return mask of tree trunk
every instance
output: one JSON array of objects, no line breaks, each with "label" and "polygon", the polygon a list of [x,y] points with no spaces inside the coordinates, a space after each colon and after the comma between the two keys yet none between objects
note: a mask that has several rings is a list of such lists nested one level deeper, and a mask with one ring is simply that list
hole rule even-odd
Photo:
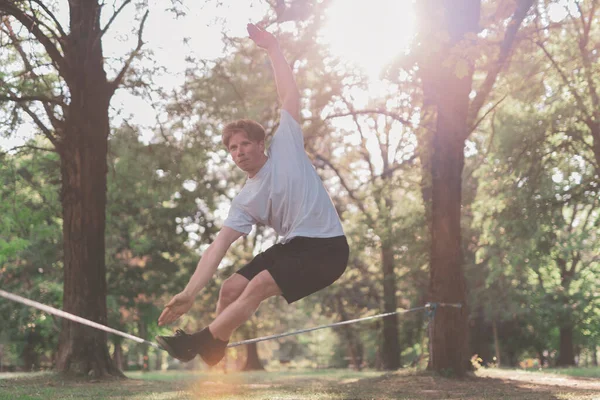
[{"label": "tree trunk", "polygon": [[39,353],[36,349],[36,345],[40,342],[41,336],[36,332],[31,330],[26,333],[26,342],[24,347],[21,353],[21,357],[23,364],[23,369],[28,372],[36,370],[39,368]]},{"label": "tree trunk", "polygon": [[163,357],[163,353],[162,351],[158,351],[156,352],[155,369],[157,371],[161,371],[162,369]]},{"label": "tree trunk", "polygon": [[573,342],[573,325],[563,325],[560,329],[560,335],[559,356],[557,360],[557,366],[575,366],[575,358]]},{"label": "tree trunk", "polygon": [[496,359],[495,362],[496,366],[500,367],[501,365],[501,356],[499,340],[497,326],[496,320],[494,319],[492,323],[493,335],[494,339],[495,355]]},{"label": "tree trunk", "polygon": [[[142,372],[146,372],[150,371],[149,360],[148,350],[148,346],[143,346],[142,353]],[[146,322],[143,318],[138,321],[138,328],[139,336],[144,339],[147,339],[147,326]]]},{"label": "tree trunk", "polygon": [[472,312],[472,317],[469,323],[469,349],[471,355],[478,355],[482,360],[482,364],[486,365],[492,362],[494,357],[493,329],[492,324],[488,323],[485,318],[485,312],[480,306],[477,312]]},{"label": "tree trunk", "polygon": [[114,346],[114,350],[112,359],[115,365],[119,370],[124,371],[124,359],[123,354],[122,341],[120,340],[115,340]]},{"label": "tree trunk", "polygon": [[261,362],[258,355],[257,348],[257,343],[253,343],[246,345],[247,353],[246,362],[242,370],[245,371],[264,370],[264,367]]},{"label": "tree trunk", "polygon": [[[466,305],[466,282],[463,269],[463,259],[461,245],[461,212],[462,174],[464,163],[464,146],[468,133],[469,96],[472,85],[473,66],[460,52],[465,36],[477,32],[480,9],[480,0],[447,0],[443,2],[425,1],[420,5],[430,26],[434,30],[435,40],[429,39],[431,43],[435,42],[438,47],[429,50],[435,55],[430,59],[424,60],[421,66],[423,86],[426,103],[434,106],[437,116],[434,126],[435,131],[430,133],[429,149],[421,150],[429,157],[430,175],[424,182],[431,181],[431,217],[430,298],[433,303],[461,303],[463,308],[440,307],[436,312],[431,328],[431,349],[429,368],[439,372],[451,373],[463,377],[468,366],[468,311]],[[429,27],[423,26],[423,35],[432,35],[424,31]]]},{"label": "tree trunk", "polygon": [[[63,310],[102,324],[107,322],[106,298],[105,233],[106,182],[107,166],[107,143],[109,131],[108,108],[112,90],[106,79],[100,36],[100,7],[97,1],[70,1],[70,32],[65,57],[69,70],[65,77],[71,98],[71,102],[66,110],[64,130],[59,149],[61,160],[64,254],[64,287]],[[97,377],[112,375],[123,376],[111,361],[107,346],[107,336],[105,332],[63,319],[59,343],[57,366],[58,371],[80,374],[92,374]]]},{"label": "tree trunk", "polygon": [[544,368],[546,363],[546,357],[543,350],[538,350],[537,352],[540,365],[541,368]]},{"label": "tree trunk", "polygon": [[598,362],[598,354],[597,356],[598,349],[596,345],[593,345],[591,349],[592,355],[592,362],[593,366],[598,367],[599,363]]},{"label": "tree trunk", "polygon": [[[362,371],[362,366],[364,351],[362,344],[360,341],[351,325],[344,325],[342,329],[343,338],[346,344],[353,368],[358,371]],[[348,320],[350,319],[346,311],[340,295],[336,295],[336,305],[342,321]]]},{"label": "tree trunk", "polygon": [[[452,96],[452,91],[439,95],[443,98],[438,106],[438,119],[437,130],[433,137],[432,170],[432,214],[430,288],[432,302],[459,303],[464,307],[458,308],[441,307],[437,310],[433,326],[432,349],[430,365],[434,370],[439,371],[451,369],[460,377],[464,374],[467,363],[467,333],[466,282],[463,269],[462,260],[460,214],[461,206],[462,171],[464,163],[464,141],[460,138],[467,126],[458,126],[462,117],[466,118],[468,91],[461,96]],[[460,82],[454,77],[455,89],[460,89]],[[470,83],[464,85],[464,90],[470,89]],[[459,113],[459,106],[465,114]]]},{"label": "tree trunk", "polygon": [[[398,326],[398,316],[395,314],[390,316],[383,318],[383,333],[382,358],[383,368],[386,370],[395,370],[401,368],[400,350]],[[388,238],[383,241],[381,250],[383,269],[383,287],[384,313],[396,312],[397,308],[396,285],[396,278],[394,268],[393,250]]]}]

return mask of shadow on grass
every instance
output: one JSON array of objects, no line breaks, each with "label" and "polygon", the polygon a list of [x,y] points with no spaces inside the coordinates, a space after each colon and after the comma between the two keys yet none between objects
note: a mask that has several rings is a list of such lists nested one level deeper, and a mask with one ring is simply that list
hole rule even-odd
[{"label": "shadow on grass", "polygon": [[220,374],[215,372],[199,372],[193,373],[175,372],[140,374],[131,374],[132,379],[101,381],[90,379],[77,380],[65,378],[55,374],[34,374],[12,378],[0,377],[0,399],[77,399],[81,398],[138,400],[145,399],[167,400],[184,399],[246,399],[250,400],[261,399],[416,399],[528,399],[534,400],[563,399],[590,400],[600,398],[600,383],[579,387],[570,380],[561,381],[541,374],[534,374],[542,379],[528,380],[521,376],[516,380],[511,371],[496,371],[493,376],[474,376],[459,380],[445,378],[431,374],[406,371],[387,373],[370,371],[362,373],[344,370],[273,372]]},{"label": "shadow on grass", "polygon": [[[394,399],[512,399],[524,399],[539,400],[555,399],[559,400],[568,399],[587,400],[600,399],[600,384],[596,387],[576,387],[569,382],[562,385],[554,381],[549,382],[514,380],[510,373],[505,376],[501,374],[493,377],[472,375],[463,379],[451,379],[425,372],[408,374],[403,372],[398,372],[377,378],[365,379],[349,385],[344,388],[344,399],[354,398],[358,399],[365,398],[370,394],[377,393],[377,398]],[[377,392],[369,392],[377,387]]]}]

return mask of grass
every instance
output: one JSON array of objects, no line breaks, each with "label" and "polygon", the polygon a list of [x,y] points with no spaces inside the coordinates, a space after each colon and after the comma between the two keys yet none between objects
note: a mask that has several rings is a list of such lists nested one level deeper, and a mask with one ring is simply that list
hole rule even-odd
[{"label": "grass", "polygon": [[555,374],[565,375],[577,377],[600,378],[600,367],[592,367],[586,368],[573,367],[569,368],[564,368],[546,369],[541,371],[539,370],[531,370],[537,372],[547,372]]},{"label": "grass", "polygon": [[[137,400],[214,399],[250,400],[267,399],[271,400],[312,399],[318,400],[349,399],[474,399],[589,400],[600,400],[600,379],[579,376],[560,375],[564,372],[585,373],[571,369],[554,373],[496,369],[478,370],[475,375],[461,380],[448,379],[428,373],[405,370],[389,373],[375,371],[357,372],[346,370],[326,370],[232,373],[171,371],[127,374],[130,379],[101,381],[90,379],[77,380],[64,378],[53,373],[14,374],[0,374],[0,400],[112,399]],[[599,368],[595,371],[593,377],[598,377]]]}]

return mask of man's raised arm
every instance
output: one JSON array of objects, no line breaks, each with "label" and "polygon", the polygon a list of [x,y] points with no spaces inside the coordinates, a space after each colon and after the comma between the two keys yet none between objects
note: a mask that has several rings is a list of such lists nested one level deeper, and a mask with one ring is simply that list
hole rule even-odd
[{"label": "man's raised arm", "polygon": [[291,68],[285,58],[280,48],[277,40],[272,34],[253,24],[248,24],[247,28],[250,38],[260,47],[266,50],[269,56],[274,72],[277,89],[280,101],[282,102],[282,108],[290,113],[293,118],[299,122],[300,118],[299,112],[300,106],[300,95]]}]

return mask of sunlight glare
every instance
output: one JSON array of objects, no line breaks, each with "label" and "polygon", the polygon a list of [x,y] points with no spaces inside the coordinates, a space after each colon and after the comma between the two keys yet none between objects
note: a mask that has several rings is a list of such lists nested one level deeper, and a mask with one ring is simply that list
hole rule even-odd
[{"label": "sunlight glare", "polygon": [[364,70],[368,77],[372,80],[376,80],[384,67],[398,55],[407,51],[415,31],[415,15],[413,5],[413,0],[335,0],[328,10],[326,26],[323,30],[323,41],[328,44],[333,54],[345,61],[355,64]]}]

